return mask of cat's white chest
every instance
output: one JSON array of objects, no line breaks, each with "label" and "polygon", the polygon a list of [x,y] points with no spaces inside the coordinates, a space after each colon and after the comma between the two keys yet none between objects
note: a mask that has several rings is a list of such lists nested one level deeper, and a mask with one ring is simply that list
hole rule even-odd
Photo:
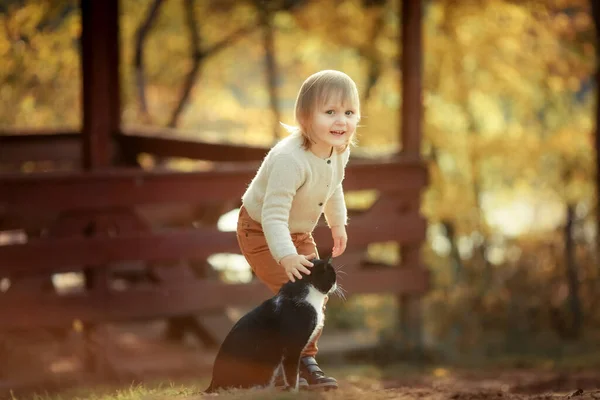
[{"label": "cat's white chest", "polygon": [[308,295],[306,296],[305,301],[313,307],[314,307],[317,317],[315,331],[316,331],[322,328],[324,323],[324,317],[323,308],[326,295],[320,292],[311,286],[309,289]]}]

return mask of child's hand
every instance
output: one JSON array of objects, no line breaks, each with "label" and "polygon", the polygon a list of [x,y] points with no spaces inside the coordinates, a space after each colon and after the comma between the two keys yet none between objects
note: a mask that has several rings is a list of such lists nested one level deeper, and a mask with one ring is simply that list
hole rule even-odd
[{"label": "child's hand", "polygon": [[306,256],[304,255],[290,255],[286,256],[280,260],[280,264],[282,265],[285,270],[287,275],[291,282],[295,282],[295,277],[302,280],[302,276],[300,272],[310,275],[310,270],[306,267],[312,267],[313,263],[308,260],[315,258],[316,254],[314,253]]},{"label": "child's hand", "polygon": [[334,245],[332,252],[332,257],[337,257],[344,253],[347,243],[347,235],[346,230],[344,225],[335,226],[331,227],[331,229]]}]

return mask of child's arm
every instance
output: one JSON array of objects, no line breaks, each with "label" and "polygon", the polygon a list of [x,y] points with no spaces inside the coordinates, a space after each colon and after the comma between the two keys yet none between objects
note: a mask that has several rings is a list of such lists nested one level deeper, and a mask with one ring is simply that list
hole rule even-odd
[{"label": "child's arm", "polygon": [[304,182],[304,177],[301,169],[291,157],[283,155],[277,155],[271,161],[269,175],[262,211],[262,226],[269,249],[275,260],[282,265],[291,281],[302,278],[300,272],[311,274],[307,267],[314,266],[310,260],[316,255],[299,255],[292,241],[288,225],[290,209],[297,190]]},{"label": "child's arm", "polygon": [[347,211],[342,184],[340,184],[335,190],[331,197],[327,201],[324,208],[324,212],[327,223],[330,228],[334,226],[345,226],[347,223]]},{"label": "child's arm", "polygon": [[332,257],[336,257],[344,253],[347,243],[347,235],[345,227],[347,223],[347,210],[344,197],[342,184],[340,184],[328,201],[325,206],[324,212],[326,220],[331,230],[334,244],[332,251]]},{"label": "child's arm", "polygon": [[293,254],[298,254],[292,240],[288,225],[290,211],[293,199],[297,190],[303,182],[303,178],[301,169],[291,157],[285,158],[284,155],[278,155],[273,157],[269,166],[269,175],[262,208],[261,222],[267,243],[274,258],[278,263],[285,256]]},{"label": "child's arm", "polygon": [[[326,220],[331,230],[334,243],[332,253],[332,257],[336,257],[344,253],[347,243],[347,235],[345,226],[347,225],[347,209],[345,201],[342,183],[340,183],[325,205],[324,212]],[[350,151],[347,149],[342,156],[344,163],[344,168],[346,167],[349,160]]]}]

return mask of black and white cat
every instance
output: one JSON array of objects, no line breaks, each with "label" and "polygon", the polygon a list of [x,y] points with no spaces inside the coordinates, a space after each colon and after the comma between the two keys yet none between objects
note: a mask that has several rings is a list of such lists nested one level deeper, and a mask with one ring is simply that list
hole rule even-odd
[{"label": "black and white cat", "polygon": [[274,386],[277,375],[282,374],[286,390],[298,390],[298,384],[300,353],[316,333],[323,327],[324,321],[323,307],[326,296],[336,291],[336,271],[329,260],[314,259],[310,275],[303,274],[303,278],[283,285],[277,294],[242,317],[234,326],[223,341],[214,363],[212,381],[206,392],[208,393],[223,389],[265,387]]}]

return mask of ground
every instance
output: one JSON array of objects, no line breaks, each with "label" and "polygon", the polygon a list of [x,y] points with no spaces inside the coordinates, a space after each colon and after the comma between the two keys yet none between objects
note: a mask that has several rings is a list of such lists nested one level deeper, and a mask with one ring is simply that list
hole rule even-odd
[{"label": "ground", "polygon": [[[141,383],[132,382],[116,386],[88,385],[56,393],[42,395],[41,399],[59,399],[64,400],[83,399],[122,400],[184,399],[189,400],[207,398],[248,400],[253,399],[333,399],[382,399],[460,399],[465,400],[488,399],[520,399],[524,400],[543,399],[600,399],[600,370],[559,371],[536,368],[508,369],[488,368],[483,370],[434,367],[416,369],[410,366],[402,365],[382,369],[369,365],[350,365],[340,366],[328,365],[326,370],[340,379],[339,391],[287,393],[271,390],[233,391],[217,395],[205,395],[201,392],[207,387],[209,375],[205,374],[198,377],[182,376],[167,378],[154,377]],[[14,399],[36,398],[30,395],[15,395]]]},{"label": "ground", "polygon": [[[338,371],[342,377],[340,391],[316,394],[306,392],[295,398],[310,399],[403,399],[407,400],[418,399],[462,399],[466,400],[485,399],[563,399],[567,398],[588,399],[600,399],[600,391],[593,388],[600,388],[600,372],[583,372],[566,374],[529,370],[450,371],[446,369],[437,368],[427,371],[409,373],[410,377],[401,377],[382,379],[369,378],[369,373],[364,366],[360,368],[345,367]],[[253,393],[229,393],[218,397],[230,399],[289,398],[270,395],[266,391]],[[191,395],[182,398],[190,399],[195,397]],[[581,387],[586,389],[572,389]]]},{"label": "ground", "polygon": [[[264,390],[236,391],[219,394],[219,399],[387,399],[462,399],[466,400],[485,399],[600,399],[600,355],[591,354],[582,362],[565,362],[558,364],[550,361],[523,359],[465,366],[431,364],[420,366],[408,363],[379,367],[364,362],[331,358],[322,364],[325,371],[339,379],[341,390],[325,393],[303,392],[296,394]],[[61,352],[58,347],[46,357],[39,357],[40,351],[27,347],[37,355],[36,366],[52,373],[52,380],[43,387],[14,386],[8,379],[3,382],[0,374],[0,399],[20,400],[25,399],[47,400],[54,399],[68,400],[81,399],[119,400],[190,399],[214,398],[201,393],[208,385],[214,353],[189,346],[168,345],[163,341],[145,340],[139,335],[120,332],[109,346],[115,355],[111,356],[113,366],[119,370],[120,382],[109,384],[73,373],[79,365],[68,352]],[[25,378],[33,376],[33,368],[23,369]],[[17,364],[11,363],[7,371],[15,371]],[[8,360],[3,356],[3,365]]]}]

